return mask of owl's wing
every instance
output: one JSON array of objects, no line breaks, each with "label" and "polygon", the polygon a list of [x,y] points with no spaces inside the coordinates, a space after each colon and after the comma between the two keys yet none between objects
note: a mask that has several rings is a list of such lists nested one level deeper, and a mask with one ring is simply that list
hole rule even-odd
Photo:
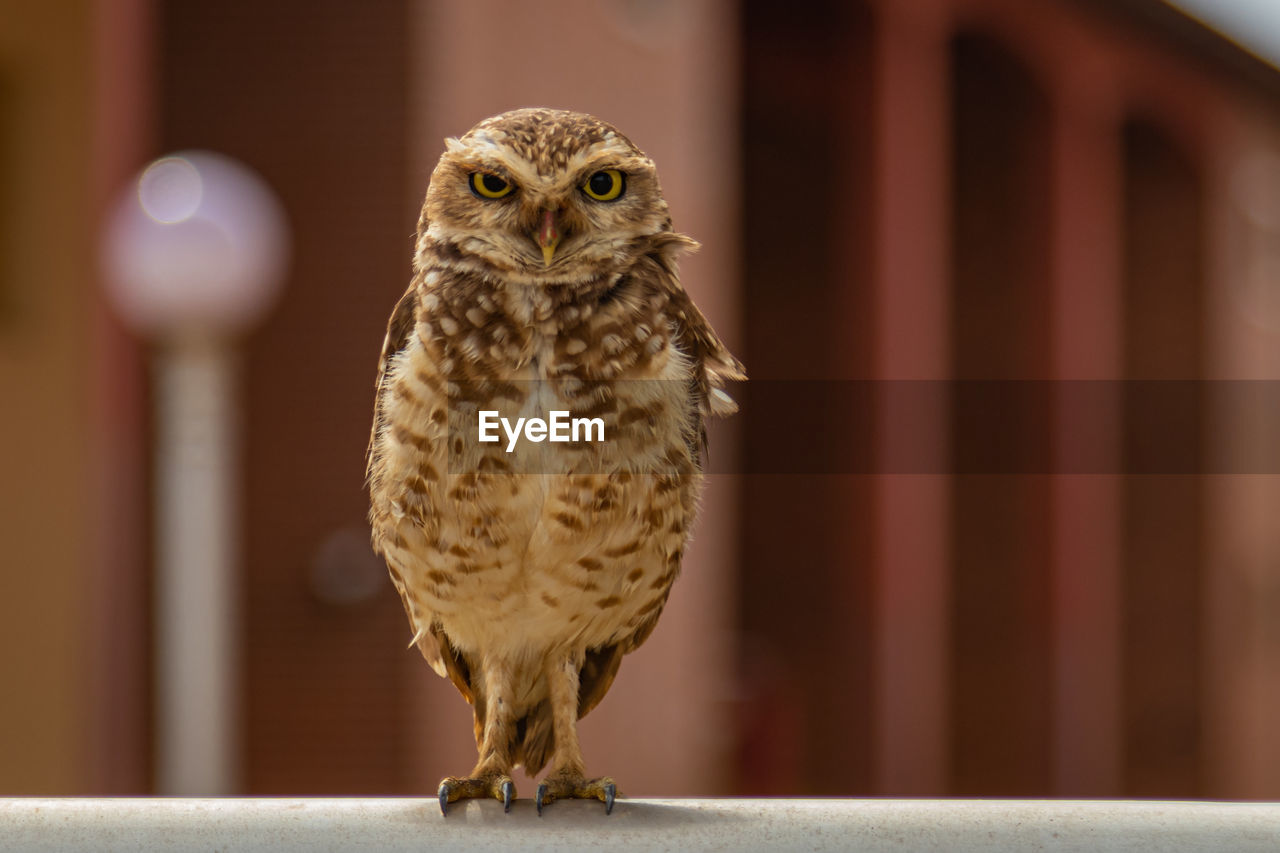
[{"label": "owl's wing", "polygon": [[[377,369],[375,415],[367,456],[367,477],[372,475],[377,436],[384,424],[383,399],[386,389],[388,367],[392,358],[405,347],[414,326],[419,298],[416,279],[397,303],[390,318]],[[405,583],[392,565],[388,564],[393,581],[400,595],[410,623],[418,629],[410,646],[416,645],[433,669],[440,675],[450,679],[470,703],[474,698],[470,682],[470,673],[467,664],[453,649],[447,638],[434,624],[417,625],[406,590]]]},{"label": "owl's wing", "polygon": [[602,700],[610,688],[619,669],[623,656],[638,648],[650,636],[664,607],[658,607],[634,632],[616,643],[588,650],[579,677],[579,717],[583,717]]},{"label": "owl's wing", "polygon": [[657,282],[668,298],[670,314],[676,325],[677,345],[695,363],[700,405],[703,416],[722,416],[732,414],[738,407],[723,389],[726,382],[746,380],[745,368],[729,351],[679,281],[675,263],[680,254],[697,248],[697,242],[676,232],[663,232],[655,236],[656,250],[651,256],[662,269]]},{"label": "owl's wing", "polygon": [[[475,703],[476,691],[472,685],[470,667],[464,657],[455,650],[444,632],[437,627],[433,627],[427,635],[418,640],[418,645],[424,656],[436,671],[449,679],[469,703]],[[479,716],[483,719],[483,708]],[[437,660],[440,665],[436,666]]]},{"label": "owl's wing", "polygon": [[427,612],[422,614],[430,622],[418,623],[403,577],[389,561],[388,568],[394,585],[400,595],[409,623],[416,631],[409,648],[416,646],[432,668],[439,676],[448,678],[469,702],[474,702],[474,692],[470,679],[470,668],[466,661],[453,647],[448,638]]},{"label": "owl's wing", "polygon": [[610,687],[619,669],[622,657],[628,650],[624,644],[620,643],[597,649],[589,649],[579,675],[579,703],[578,714],[581,719],[602,700]]},{"label": "owl's wing", "polygon": [[392,357],[405,346],[415,323],[415,317],[418,300],[417,284],[416,279],[397,303],[388,323],[388,327],[379,361],[375,386],[375,413],[370,440],[366,455],[367,466],[366,476],[370,475],[373,464],[373,453],[377,436],[384,424],[383,401],[388,366]]},{"label": "owl's wing", "polygon": [[670,317],[675,324],[676,346],[692,360],[695,372],[691,389],[696,407],[696,446],[691,447],[696,459],[707,451],[705,418],[715,416],[728,416],[737,411],[737,404],[724,389],[726,382],[746,380],[745,368],[729,351],[679,281],[675,262],[680,254],[697,248],[697,242],[676,232],[663,232],[655,236],[656,250],[650,256],[658,265],[657,283],[667,297]]}]

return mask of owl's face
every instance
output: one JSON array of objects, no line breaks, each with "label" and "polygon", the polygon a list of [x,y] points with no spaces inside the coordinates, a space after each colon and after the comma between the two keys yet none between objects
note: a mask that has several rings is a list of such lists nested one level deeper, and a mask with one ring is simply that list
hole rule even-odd
[{"label": "owl's face", "polygon": [[653,162],[612,126],[586,114],[545,109],[522,109],[484,120],[459,139],[446,139],[446,149],[432,175],[420,224],[425,237],[453,246],[466,263],[508,280],[530,284],[586,281],[607,275],[630,260],[637,242],[671,226]]}]

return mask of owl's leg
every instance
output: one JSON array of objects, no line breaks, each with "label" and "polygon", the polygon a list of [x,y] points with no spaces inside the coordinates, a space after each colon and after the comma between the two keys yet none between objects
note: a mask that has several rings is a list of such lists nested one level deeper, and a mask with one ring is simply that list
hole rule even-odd
[{"label": "owl's leg", "polygon": [[449,803],[462,799],[492,797],[503,802],[505,812],[509,812],[512,800],[515,796],[515,787],[510,775],[513,765],[511,747],[515,724],[511,698],[512,677],[506,665],[486,661],[483,665],[481,689],[476,691],[476,705],[478,761],[468,777],[446,777],[439,785],[438,796],[442,814],[447,816]]},{"label": "owl's leg", "polygon": [[605,803],[606,814],[611,813],[617,793],[615,782],[609,777],[585,779],[584,765],[577,730],[579,702],[579,674],[581,662],[567,659],[550,666],[547,675],[552,710],[555,745],[551,763],[551,770],[539,785],[536,794],[536,807],[540,816],[544,806],[559,798],[599,799]]}]

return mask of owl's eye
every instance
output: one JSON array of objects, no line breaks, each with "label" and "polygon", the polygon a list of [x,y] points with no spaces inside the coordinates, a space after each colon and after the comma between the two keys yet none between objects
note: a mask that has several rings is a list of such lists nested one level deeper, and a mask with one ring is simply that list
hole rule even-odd
[{"label": "owl's eye", "polygon": [[625,176],[620,170],[602,170],[591,175],[581,189],[590,197],[599,201],[613,201],[622,195],[625,189]]},{"label": "owl's eye", "polygon": [[509,194],[514,190],[514,186],[495,174],[482,172],[475,172],[470,175],[469,183],[473,193],[482,198],[493,199],[501,198]]}]

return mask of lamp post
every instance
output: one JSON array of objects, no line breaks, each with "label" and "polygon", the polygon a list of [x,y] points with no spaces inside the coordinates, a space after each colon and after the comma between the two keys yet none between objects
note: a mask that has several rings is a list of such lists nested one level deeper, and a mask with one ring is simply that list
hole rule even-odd
[{"label": "lamp post", "polygon": [[155,612],[156,790],[167,795],[225,795],[236,791],[238,743],[236,717],[238,706],[236,575],[238,542],[236,518],[238,444],[233,340],[263,316],[279,291],[287,263],[289,237],[281,205],[267,185],[245,166],[219,154],[192,151],[164,157],[148,165],[123,192],[108,221],[102,252],[108,295],[127,324],[156,343],[154,366],[156,410],[155,489],[156,542]]}]

